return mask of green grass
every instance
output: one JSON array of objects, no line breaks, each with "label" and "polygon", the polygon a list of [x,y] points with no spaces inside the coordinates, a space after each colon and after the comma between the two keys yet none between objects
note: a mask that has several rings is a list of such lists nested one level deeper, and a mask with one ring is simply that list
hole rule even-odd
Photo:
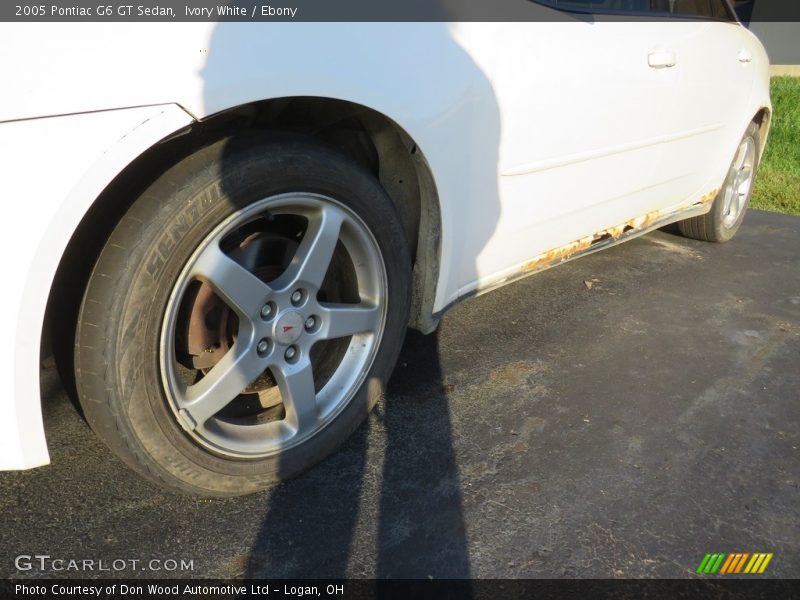
[{"label": "green grass", "polygon": [[773,121],[764,157],[760,165],[755,188],[751,201],[751,207],[777,212],[800,215],[800,77],[773,77],[771,84],[771,94],[773,105]]}]

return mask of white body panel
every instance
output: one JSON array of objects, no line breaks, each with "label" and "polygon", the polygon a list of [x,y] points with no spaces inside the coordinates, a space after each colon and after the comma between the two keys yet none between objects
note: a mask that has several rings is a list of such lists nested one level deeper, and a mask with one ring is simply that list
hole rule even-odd
[{"label": "white body panel", "polygon": [[42,424],[39,382],[40,344],[45,310],[51,284],[63,252],[76,227],[97,196],[130,161],[167,134],[191,122],[191,118],[177,106],[169,105],[4,123],[0,124],[0,164],[15,167],[3,173],[5,230],[0,238],[0,254],[9,258],[3,264],[4,282],[3,307],[7,315],[15,315],[17,324],[13,345],[3,344],[0,358],[0,469],[24,468],[47,464],[48,456]]},{"label": "white body panel", "polygon": [[[0,97],[0,156],[9,222],[42,224],[34,236],[29,228],[8,227],[0,242],[4,256],[15,257],[6,267],[9,308],[18,316],[19,330],[13,347],[6,346],[0,368],[0,468],[28,468],[48,461],[41,425],[39,389],[39,344],[46,300],[59,259],[82,216],[110,180],[147,148],[192,121],[247,102],[293,96],[316,96],[346,100],[372,108],[397,122],[421,149],[433,173],[442,217],[441,256],[434,310],[439,312],[460,297],[491,286],[517,271],[531,257],[643,214],[692,203],[720,185],[744,128],[759,109],[769,106],[767,57],[757,39],[737,24],[686,21],[641,23],[333,24],[137,24],[0,26],[0,52],[27,59],[2,61],[0,79],[12,93]],[[655,69],[647,64],[651,53],[674,54],[675,66]],[[750,63],[736,59],[742,49],[752,56]]]}]

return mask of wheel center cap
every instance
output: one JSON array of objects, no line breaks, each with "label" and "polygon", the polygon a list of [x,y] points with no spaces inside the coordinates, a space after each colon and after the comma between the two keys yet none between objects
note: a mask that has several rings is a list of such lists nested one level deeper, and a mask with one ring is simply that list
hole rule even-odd
[{"label": "wheel center cap", "polygon": [[302,315],[295,311],[288,311],[279,317],[275,322],[273,334],[274,338],[278,343],[286,345],[296,342],[302,334],[304,322]]}]

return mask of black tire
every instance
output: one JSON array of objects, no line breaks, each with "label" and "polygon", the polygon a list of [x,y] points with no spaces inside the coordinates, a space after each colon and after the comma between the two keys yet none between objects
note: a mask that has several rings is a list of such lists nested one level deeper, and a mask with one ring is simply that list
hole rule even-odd
[{"label": "black tire", "polygon": [[729,241],[736,234],[745,216],[755,182],[761,146],[758,123],[752,122],[748,128],[742,140],[742,145],[747,140],[752,140],[755,150],[753,169],[753,177],[746,197],[742,207],[737,213],[734,220],[726,219],[725,208],[725,200],[726,188],[730,185],[733,174],[733,168],[729,173],[719,192],[713,202],[711,210],[706,214],[684,220],[677,223],[680,233],[686,237],[703,241],[707,241],[720,243]]},{"label": "black tire", "polygon": [[[166,172],[137,199],[113,231],[94,268],[81,307],[76,331],[75,364],[76,386],[87,421],[104,443],[129,466],[145,477],[172,490],[195,495],[228,496],[254,492],[301,473],[331,454],[362,422],[381,395],[398,356],[408,322],[411,266],[404,231],[394,205],[374,175],[337,151],[302,139],[276,139],[252,135],[226,139],[195,153]],[[299,191],[326,195],[350,209],[364,222],[380,249],[388,285],[387,306],[381,341],[363,384],[337,416],[311,438],[276,455],[252,459],[222,456],[197,443],[180,425],[169,406],[159,364],[159,336],[169,296],[179,273],[202,239],[226,217],[260,199],[283,193]]]}]

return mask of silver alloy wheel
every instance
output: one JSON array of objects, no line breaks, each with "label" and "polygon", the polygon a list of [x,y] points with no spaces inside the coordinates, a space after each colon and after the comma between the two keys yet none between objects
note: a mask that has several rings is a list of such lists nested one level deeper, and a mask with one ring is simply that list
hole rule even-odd
[{"label": "silver alloy wheel", "polygon": [[[161,332],[159,360],[165,393],[177,420],[195,441],[218,454],[243,458],[261,458],[275,454],[309,439],[333,420],[345,408],[364,381],[379,347],[386,319],[388,289],[386,271],[378,244],[362,220],[353,211],[330,197],[308,193],[291,193],[265,198],[230,216],[210,233],[198,247],[179,276],[168,301]],[[189,384],[179,374],[175,348],[176,324],[181,303],[190,283],[197,281],[207,284],[235,314],[239,323],[234,342],[220,360],[197,381]],[[293,214],[307,219],[307,227],[287,268],[276,278],[267,283],[224,252],[221,243],[228,235],[259,218]],[[246,423],[218,416],[220,412],[268,370],[275,380],[285,414],[278,420],[257,419]],[[360,302],[356,304],[322,302],[317,298],[337,247],[345,249],[354,270]],[[349,344],[328,379],[317,389],[311,355],[313,346],[320,341],[349,338]]]},{"label": "silver alloy wheel", "polygon": [[752,189],[752,185],[755,172],[756,150],[755,140],[748,135],[741,142],[725,183],[722,213],[724,227],[729,228],[736,222],[747,204]]}]

